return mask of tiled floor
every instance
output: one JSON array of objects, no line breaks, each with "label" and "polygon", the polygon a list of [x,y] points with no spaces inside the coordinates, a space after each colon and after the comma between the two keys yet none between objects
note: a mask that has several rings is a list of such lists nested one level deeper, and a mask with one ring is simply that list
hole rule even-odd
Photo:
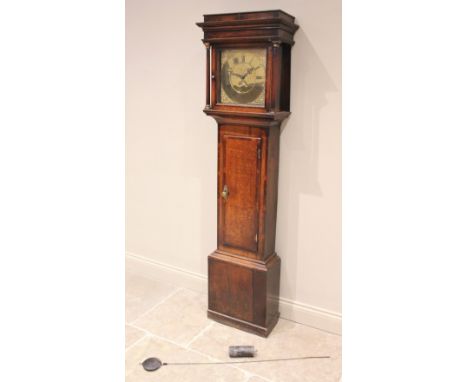
[{"label": "tiled floor", "polygon": [[[286,320],[281,319],[273,331],[267,339],[246,333],[208,320],[206,316],[207,296],[199,293],[161,283],[133,274],[127,274],[126,283],[126,382],[164,381],[215,382],[221,381],[231,382],[339,382],[341,374],[341,337]],[[148,357],[157,357],[166,363],[232,361],[227,354],[228,345],[255,345],[258,359],[330,355],[332,359],[314,359],[280,362],[268,362],[232,365],[199,365],[185,366],[167,365],[155,372],[145,372],[140,363]]]}]

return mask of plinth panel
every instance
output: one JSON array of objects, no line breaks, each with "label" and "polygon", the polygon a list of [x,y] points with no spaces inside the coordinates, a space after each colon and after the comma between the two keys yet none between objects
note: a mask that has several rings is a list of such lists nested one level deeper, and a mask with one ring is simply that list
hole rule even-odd
[{"label": "plinth panel", "polygon": [[252,332],[266,337],[277,322],[279,316],[278,305],[280,258],[274,254],[266,263],[255,263],[221,253],[216,252],[208,257],[209,279],[209,305],[208,316],[220,322]]},{"label": "plinth panel", "polygon": [[242,320],[249,321],[253,321],[253,292],[252,288],[254,275],[252,269],[223,261],[217,261],[213,259],[209,262],[210,292],[209,308],[215,311],[224,312],[222,313]]}]

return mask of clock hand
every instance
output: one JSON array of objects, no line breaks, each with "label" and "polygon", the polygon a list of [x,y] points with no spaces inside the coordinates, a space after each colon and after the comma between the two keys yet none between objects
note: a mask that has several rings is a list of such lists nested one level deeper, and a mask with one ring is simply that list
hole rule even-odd
[{"label": "clock hand", "polygon": [[248,69],[246,73],[241,77],[243,79],[252,72],[258,69],[259,67],[260,69],[260,66],[256,66],[258,67]]},{"label": "clock hand", "polygon": [[234,75],[242,79],[243,78],[242,75],[238,74],[239,73],[230,72],[231,75]]}]

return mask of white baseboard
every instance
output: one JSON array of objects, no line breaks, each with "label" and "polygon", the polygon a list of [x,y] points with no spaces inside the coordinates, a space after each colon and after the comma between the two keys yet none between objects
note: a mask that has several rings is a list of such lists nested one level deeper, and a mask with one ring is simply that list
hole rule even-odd
[{"label": "white baseboard", "polygon": [[[149,278],[154,279],[203,293],[207,293],[207,277],[204,275],[166,264],[132,253],[126,251],[126,268],[128,272],[140,274]],[[341,314],[333,312],[285,298],[280,297],[279,305],[280,317],[333,333],[341,335]]]},{"label": "white baseboard", "polygon": [[170,265],[153,260],[130,252],[126,252],[126,270],[143,276],[177,286],[193,290],[198,292],[207,293],[207,276]]}]

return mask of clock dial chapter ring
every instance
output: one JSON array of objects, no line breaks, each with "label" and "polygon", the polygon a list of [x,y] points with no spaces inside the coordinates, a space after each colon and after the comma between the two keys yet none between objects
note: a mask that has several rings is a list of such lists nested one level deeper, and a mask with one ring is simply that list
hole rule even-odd
[{"label": "clock dial chapter ring", "polygon": [[262,49],[235,49],[231,50],[227,49],[222,51],[221,56],[221,78],[220,89],[222,94],[221,103],[231,104],[260,105],[264,105],[265,83],[265,69],[266,51]]},{"label": "clock dial chapter ring", "polygon": [[228,96],[234,101],[241,103],[250,103],[256,100],[263,91],[264,87],[263,83],[255,82],[250,82],[246,77],[252,73],[241,74],[232,70],[228,62],[223,64],[221,72],[222,76],[221,86]]}]

